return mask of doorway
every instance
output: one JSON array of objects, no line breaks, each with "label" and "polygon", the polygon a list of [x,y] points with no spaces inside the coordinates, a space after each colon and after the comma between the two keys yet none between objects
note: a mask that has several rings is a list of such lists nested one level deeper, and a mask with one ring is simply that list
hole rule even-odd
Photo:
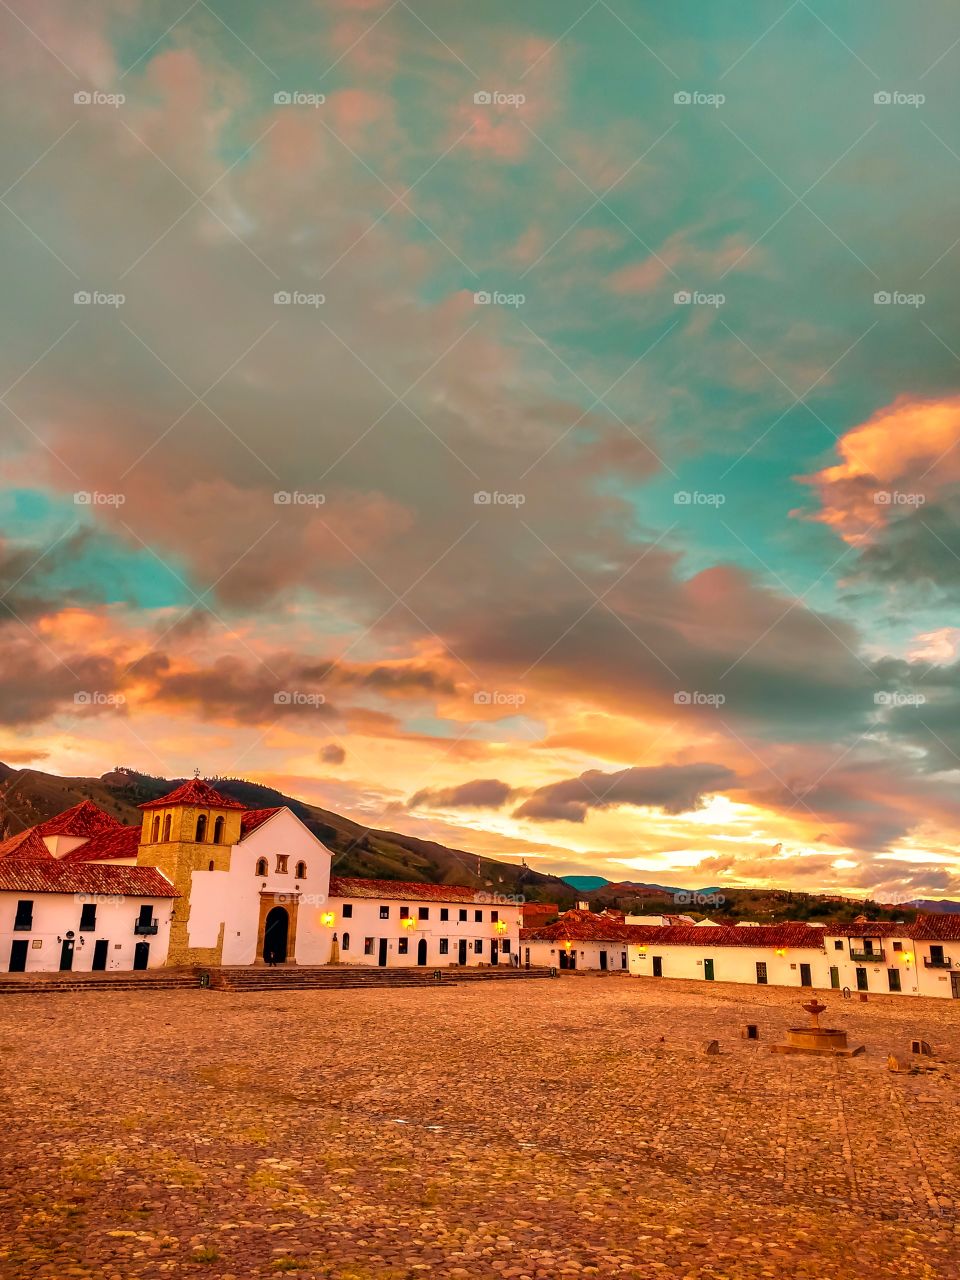
[{"label": "doorway", "polygon": [[289,924],[289,915],[285,907],[275,905],[267,914],[265,924],[263,950],[263,959],[269,964],[286,963],[287,955]]},{"label": "doorway", "polygon": [[73,938],[66,938],[62,941],[59,968],[60,971],[72,971],[75,941]]},{"label": "doorway", "polygon": [[20,939],[12,942],[10,957],[9,968],[9,972],[25,972],[27,956],[29,945],[27,940]]},{"label": "doorway", "polygon": [[840,983],[839,966],[830,966],[830,984],[832,989],[839,989]]},{"label": "doorway", "polygon": [[714,981],[714,963],[713,959],[704,959],[703,965],[704,969],[704,979],[708,981]]},{"label": "doorway", "polygon": [[951,978],[951,996],[956,999],[960,999],[960,973],[952,972],[950,976]]},{"label": "doorway", "polygon": [[861,967],[857,967],[855,971],[856,975],[856,986],[859,991],[864,991],[868,990],[868,976],[866,968]]},{"label": "doorway", "polygon": [[108,953],[109,944],[108,940],[103,939],[99,939],[95,941],[92,965],[92,970],[97,971],[105,971]]},{"label": "doorway", "polygon": [[146,942],[139,942],[135,944],[133,970],[145,970],[148,968],[150,944]]},{"label": "doorway", "polygon": [[417,962],[418,966],[426,966],[427,962],[427,942],[426,938],[421,937],[418,942],[417,953]]},{"label": "doorway", "polygon": [[378,945],[378,967],[387,967],[388,949],[388,940],[385,938],[380,938]]},{"label": "doorway", "polygon": [[607,953],[604,949],[599,952],[599,966],[601,971],[606,971],[608,967]]},{"label": "doorway", "polygon": [[662,964],[662,957],[658,956],[652,956],[653,970],[653,977],[663,977]]},{"label": "doorway", "polygon": [[800,963],[800,982],[802,987],[808,987],[812,986],[812,982],[811,967],[809,963]]},{"label": "doorway", "polygon": [[467,948],[468,944],[466,939],[460,939],[458,942],[458,964],[462,966],[467,965]]},{"label": "doorway", "polygon": [[497,965],[499,961],[499,940],[495,938],[491,940],[490,947],[490,963],[493,965]]}]

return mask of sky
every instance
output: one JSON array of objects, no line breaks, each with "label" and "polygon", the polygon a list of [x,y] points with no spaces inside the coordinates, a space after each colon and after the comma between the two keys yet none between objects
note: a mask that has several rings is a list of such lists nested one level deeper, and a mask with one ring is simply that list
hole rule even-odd
[{"label": "sky", "polygon": [[0,761],[71,775],[96,775],[120,765],[163,776],[240,776],[262,781],[357,819],[551,871],[694,885],[771,885],[899,899],[960,894],[960,334],[955,303],[960,275],[960,15],[948,0],[924,0],[922,21],[899,0],[452,3],[448,0],[8,0],[0,6],[0,190]]}]

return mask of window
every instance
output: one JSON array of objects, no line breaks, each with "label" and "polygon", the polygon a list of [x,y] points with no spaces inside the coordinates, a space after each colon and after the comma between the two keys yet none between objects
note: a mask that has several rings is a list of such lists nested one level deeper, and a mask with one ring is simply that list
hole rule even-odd
[{"label": "window", "polygon": [[475,922],[481,923],[483,919],[483,915],[482,910],[475,910]]},{"label": "window", "polygon": [[501,951],[506,954],[510,954],[511,944],[509,938],[503,938],[501,941]]},{"label": "window", "polygon": [[202,814],[197,817],[195,840],[197,843],[205,841],[207,826],[207,815]]},{"label": "window", "polygon": [[352,918],[353,912],[353,903],[344,903],[342,909],[342,916],[347,919]]},{"label": "window", "polygon": [[834,941],[834,949],[843,951],[843,943],[842,939],[838,939]]},{"label": "window", "polygon": [[493,910],[491,913],[491,921],[494,923],[498,922],[499,918],[499,914],[497,910]]},{"label": "window", "polygon": [[296,862],[295,875],[297,879],[305,879],[307,874],[306,864],[303,860]]},{"label": "window", "polygon": [[468,913],[466,909],[459,909],[458,915],[459,921],[464,922],[468,919]]},{"label": "window", "polygon": [[449,920],[449,908],[440,908],[440,920],[444,922]]},{"label": "window", "polygon": [[401,906],[399,910],[399,914],[401,919],[405,919],[409,918],[410,914],[410,909],[405,906]]},{"label": "window", "polygon": [[403,955],[408,954],[409,946],[409,937],[402,937],[398,939],[398,954]]},{"label": "window", "polygon": [[893,941],[892,947],[894,952],[902,952],[903,948],[902,941]]},{"label": "window", "polygon": [[31,929],[33,922],[32,916],[33,904],[32,900],[20,900],[17,904],[14,926],[15,931]]},{"label": "window", "polygon": [[210,860],[208,864],[208,870],[212,872],[215,870],[215,864],[214,860]]},{"label": "window", "polygon": [[474,943],[474,950],[476,954],[482,954],[483,944],[482,939],[477,939]]},{"label": "window", "polygon": [[284,874],[288,873],[288,855],[284,854],[278,854],[276,857],[276,872],[279,874]]},{"label": "window", "polygon": [[96,927],[96,903],[84,903],[81,908],[81,915],[80,919],[79,930],[84,932],[89,931],[95,931]]},{"label": "window", "polygon": [[345,932],[342,937],[341,950],[345,952],[349,950],[350,944],[350,936],[349,932]]},{"label": "window", "polygon": [[153,842],[159,842],[160,836],[160,815],[155,815],[153,820],[152,837]]},{"label": "window", "polygon": [[936,944],[930,946],[930,961],[935,965],[940,965],[944,964],[944,950],[942,945]]},{"label": "window", "polygon": [[152,924],[153,910],[152,904],[141,905],[139,912],[138,924],[145,925]]},{"label": "window", "polygon": [[888,983],[890,992],[901,992],[901,979],[899,970],[895,968],[888,968]]},{"label": "window", "polygon": [[425,907],[418,907],[418,920],[429,920],[429,908]]},{"label": "window", "polygon": [[449,954],[449,939],[445,938],[440,938],[439,943],[439,954],[444,955]]},{"label": "window", "polygon": [[766,962],[756,962],[756,982],[761,985],[766,985],[768,981],[767,966]]},{"label": "window", "polygon": [[371,937],[366,937],[364,940],[364,955],[370,956],[374,954],[375,943],[375,939]]},{"label": "window", "polygon": [[172,815],[168,813],[164,818],[163,827],[163,841],[169,841],[171,836],[171,829]]},{"label": "window", "polygon": [[380,905],[379,910],[379,919],[389,919],[390,910],[388,905]]},{"label": "window", "polygon": [[215,819],[213,831],[213,843],[222,843],[224,826],[224,819],[222,814]]},{"label": "window", "polygon": [[257,860],[255,871],[255,874],[260,877],[265,877],[268,873],[268,863],[266,858],[262,857]]}]

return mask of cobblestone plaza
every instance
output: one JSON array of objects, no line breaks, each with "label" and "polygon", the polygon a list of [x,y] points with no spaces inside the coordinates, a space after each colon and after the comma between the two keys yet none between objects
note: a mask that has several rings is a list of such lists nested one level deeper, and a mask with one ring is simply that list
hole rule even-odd
[{"label": "cobblestone plaza", "polygon": [[[960,1276],[960,1023],[954,1004],[884,996],[862,1003],[828,995],[824,1025],[844,1027],[868,1052],[855,1059],[781,1057],[768,1052],[788,1026],[804,1023],[799,991],[573,975],[555,980],[387,990],[226,994],[204,991],[14,995],[0,1001],[0,1047],[6,1128],[0,1176],[0,1276],[137,1280],[188,1275],[240,1280],[284,1273],[358,1280],[423,1276],[552,1280],[557,1276],[692,1277],[904,1277],[927,1280]],[[888,1072],[888,1053],[904,1057],[918,1035],[932,1043],[937,1065],[922,1074]],[[759,1042],[739,1038],[745,1022],[759,1024]],[[702,1041],[719,1039],[720,1056],[703,1055]]]}]

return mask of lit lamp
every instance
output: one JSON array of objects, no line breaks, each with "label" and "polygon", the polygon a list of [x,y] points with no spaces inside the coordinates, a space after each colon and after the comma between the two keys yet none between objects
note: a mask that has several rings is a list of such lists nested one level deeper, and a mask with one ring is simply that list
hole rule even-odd
[{"label": "lit lamp", "polygon": [[415,928],[416,922],[413,917],[406,917],[401,921],[402,927],[409,930]]},{"label": "lit lamp", "polygon": [[913,952],[907,952],[903,954],[903,958],[905,962],[909,963],[913,961],[914,957]]},{"label": "lit lamp", "polygon": [[497,933],[502,934],[507,932],[508,926],[505,921],[498,921],[495,927]]},{"label": "lit lamp", "polygon": [[786,954],[786,948],[775,948],[775,954],[781,957]]},{"label": "lit lamp", "polygon": [[330,911],[322,913],[320,918],[321,924],[327,927],[332,927],[335,923],[336,918],[334,913]]}]

